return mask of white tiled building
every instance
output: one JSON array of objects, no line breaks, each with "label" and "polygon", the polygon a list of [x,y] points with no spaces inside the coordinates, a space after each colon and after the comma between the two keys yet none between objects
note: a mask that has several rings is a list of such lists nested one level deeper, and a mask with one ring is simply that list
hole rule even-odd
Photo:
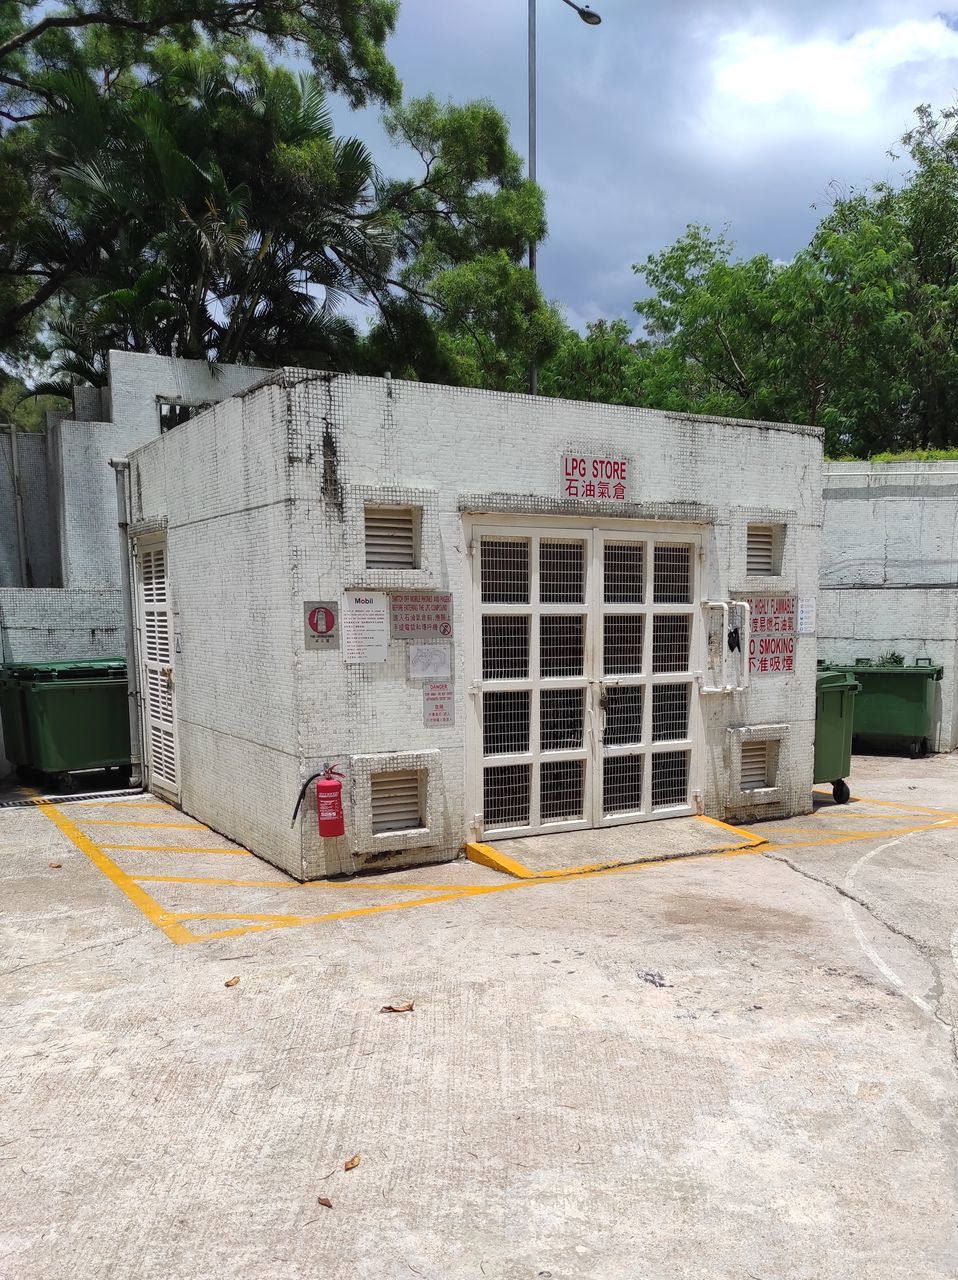
[{"label": "white tiled building", "polygon": [[[593,827],[700,812],[731,821],[808,811],[811,796],[816,644],[813,621],[822,515],[821,435],[816,429],[669,414],[394,381],[284,369],[131,452],[130,479],[149,784],[192,814],[299,878],[456,857],[469,839]],[[344,773],[345,836],[319,836],[312,791],[294,827],[289,820],[302,782],[329,762]]]},{"label": "white tiled building", "polygon": [[854,462],[828,464],[824,479],[824,511],[819,628],[819,656],[835,663],[853,663],[858,656],[872,660],[894,650],[910,664],[918,658],[944,666],[943,680],[936,687],[936,721],[932,738],[933,749],[946,752],[958,748],[958,462],[872,464]]}]

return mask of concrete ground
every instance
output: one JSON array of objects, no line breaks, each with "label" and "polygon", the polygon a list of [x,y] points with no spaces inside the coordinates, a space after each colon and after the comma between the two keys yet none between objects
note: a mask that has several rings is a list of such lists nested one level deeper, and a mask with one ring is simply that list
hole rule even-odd
[{"label": "concrete ground", "polygon": [[[855,758],[850,806],[823,801],[812,816],[751,827],[767,844],[720,854],[541,880],[516,880],[467,862],[343,883],[300,886],[151,797],[0,811],[5,905],[0,1003],[3,1120],[0,1143],[0,1274],[41,1279],[177,1280],[196,1277],[555,1280],[916,1280],[958,1276],[958,1084],[953,1026],[958,1008],[958,756],[920,760]],[[379,1012],[412,1001],[411,1012]]]}]

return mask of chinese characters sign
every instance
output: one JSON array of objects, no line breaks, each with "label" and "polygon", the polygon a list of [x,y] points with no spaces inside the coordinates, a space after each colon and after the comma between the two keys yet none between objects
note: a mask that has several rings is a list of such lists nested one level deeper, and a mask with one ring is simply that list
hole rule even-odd
[{"label": "chinese characters sign", "polygon": [[749,671],[754,675],[791,674],[794,670],[794,662],[796,635],[796,598],[791,596],[756,596],[745,598],[751,607],[751,636],[749,654]]},{"label": "chinese characters sign", "polygon": [[409,639],[435,637],[451,638],[453,631],[452,593],[442,592],[395,592],[390,595],[390,631],[392,639]]},{"label": "chinese characters sign", "polygon": [[424,726],[429,727],[440,727],[451,726],[455,724],[453,685],[448,681],[431,681],[423,687],[424,707]]},{"label": "chinese characters sign", "polygon": [[630,481],[630,461],[626,459],[572,454],[562,454],[561,477],[561,495],[566,498],[585,499],[599,499],[624,502],[631,500]]},{"label": "chinese characters sign", "polygon": [[304,603],[304,640],[306,649],[339,648],[340,643],[338,622],[339,610],[337,602],[319,602],[309,601]]}]

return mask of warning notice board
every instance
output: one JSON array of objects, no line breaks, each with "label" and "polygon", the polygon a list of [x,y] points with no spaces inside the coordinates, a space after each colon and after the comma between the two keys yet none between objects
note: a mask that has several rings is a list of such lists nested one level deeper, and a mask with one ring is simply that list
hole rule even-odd
[{"label": "warning notice board", "polygon": [[415,639],[433,637],[450,638],[453,633],[453,617],[452,594],[444,592],[395,592],[390,594],[390,632],[393,639]]},{"label": "warning notice board", "polygon": [[749,654],[749,670],[752,675],[763,676],[789,674],[794,671],[797,603],[795,596],[754,596],[745,598],[751,607],[751,636]]},{"label": "warning notice board", "polygon": [[423,688],[424,708],[424,726],[430,727],[453,726],[455,721],[454,714],[453,687],[451,681],[430,681]]}]

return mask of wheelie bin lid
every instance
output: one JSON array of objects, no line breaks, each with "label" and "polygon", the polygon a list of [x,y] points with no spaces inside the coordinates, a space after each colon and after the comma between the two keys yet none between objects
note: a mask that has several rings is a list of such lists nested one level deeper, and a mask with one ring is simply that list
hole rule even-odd
[{"label": "wheelie bin lid", "polygon": [[85,659],[45,662],[22,662],[5,664],[0,673],[16,680],[26,682],[40,681],[47,682],[59,680],[100,678],[104,679],[117,678],[125,675],[126,662],[123,657],[102,659]]},{"label": "wheelie bin lid", "polygon": [[856,693],[861,690],[861,685],[854,677],[853,668],[833,669],[819,669],[816,674],[816,692],[826,689],[842,689]]},{"label": "wheelie bin lid", "polygon": [[943,677],[943,666],[934,663],[929,659],[916,659],[913,664],[908,666],[895,664],[880,663],[876,661],[858,657],[853,664],[826,664],[825,670],[855,674],[864,673],[897,674],[905,677],[929,679],[940,681]]}]

